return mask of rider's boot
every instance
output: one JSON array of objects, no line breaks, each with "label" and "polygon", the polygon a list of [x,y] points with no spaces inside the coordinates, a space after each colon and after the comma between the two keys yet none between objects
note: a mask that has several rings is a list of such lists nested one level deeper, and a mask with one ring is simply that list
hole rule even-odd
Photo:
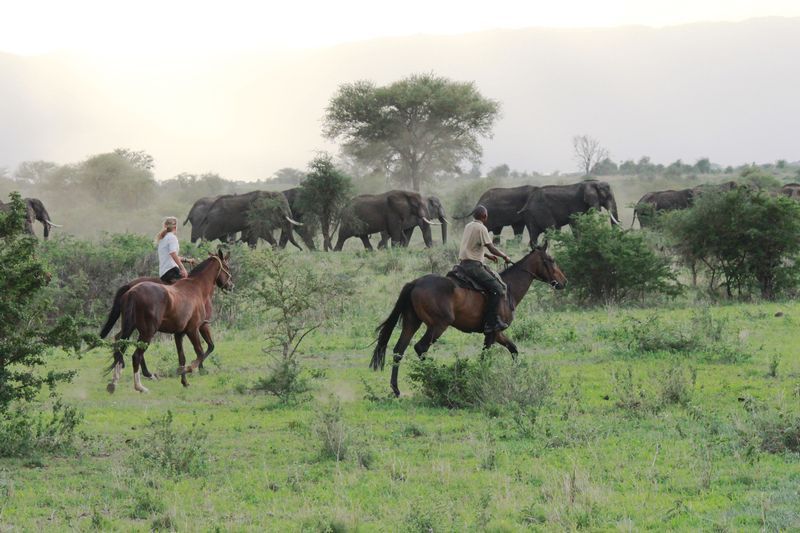
[{"label": "rider's boot", "polygon": [[509,326],[498,316],[498,309],[502,299],[502,294],[496,291],[490,291],[488,294],[488,299],[484,319],[484,333],[488,334],[505,330]]}]

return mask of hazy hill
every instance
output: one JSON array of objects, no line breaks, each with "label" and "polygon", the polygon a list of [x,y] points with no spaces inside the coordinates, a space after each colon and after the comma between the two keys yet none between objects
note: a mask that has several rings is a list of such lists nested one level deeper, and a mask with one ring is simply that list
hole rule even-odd
[{"label": "hazy hill", "polygon": [[119,146],[148,150],[156,157],[158,177],[167,178],[181,171],[216,171],[230,178],[262,178],[285,166],[303,167],[317,149],[332,148],[320,138],[320,119],[328,99],[339,83],[367,77],[381,84],[414,72],[433,71],[453,78],[475,80],[483,93],[503,103],[503,116],[485,150],[485,168],[505,162],[518,169],[572,171],[571,135],[586,132],[601,139],[617,160],[649,155],[656,161],[693,160],[704,155],[723,164],[800,158],[796,134],[800,113],[800,72],[795,65],[800,43],[800,19],[759,19],[738,23],[708,23],[657,29],[639,27],[577,30],[533,29],[484,32],[450,37],[418,36],[368,41],[322,49],[206,57],[162,56],[147,59],[78,57],[64,54],[35,57],[0,56],[0,166],[12,167],[25,159],[49,159],[64,163]]}]

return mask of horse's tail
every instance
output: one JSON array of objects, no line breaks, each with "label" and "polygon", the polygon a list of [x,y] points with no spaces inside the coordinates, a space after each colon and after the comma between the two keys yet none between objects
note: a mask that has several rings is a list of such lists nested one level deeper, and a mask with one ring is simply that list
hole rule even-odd
[{"label": "horse's tail", "polygon": [[122,286],[117,290],[113,301],[112,308],[105,324],[100,332],[100,337],[105,338],[111,330],[118,319],[120,315],[121,307],[121,299],[124,293],[130,289],[132,285],[130,283]]},{"label": "horse's tail", "polygon": [[411,303],[411,292],[414,287],[414,282],[410,282],[403,287],[397,300],[388,318],[377,327],[375,331],[378,332],[377,344],[374,350],[370,365],[373,370],[383,369],[385,362],[385,355],[387,346],[392,332],[401,316],[409,307]]},{"label": "horse's tail", "polygon": [[[135,302],[130,298],[125,299],[123,303],[121,294],[119,299],[115,299],[115,306],[117,310],[117,316],[120,316],[120,310],[124,305],[122,325],[120,333],[120,339],[125,340],[129,339],[135,329]],[[124,359],[121,351],[115,343],[111,366],[106,370],[111,371],[118,362],[124,368]]]}]

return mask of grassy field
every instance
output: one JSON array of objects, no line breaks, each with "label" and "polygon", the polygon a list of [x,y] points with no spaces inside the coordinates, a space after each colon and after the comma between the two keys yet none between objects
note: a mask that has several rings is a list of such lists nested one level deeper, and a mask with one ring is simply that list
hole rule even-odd
[{"label": "grassy field", "polygon": [[[269,326],[251,318],[244,329],[216,328],[217,350],[202,375],[194,374],[185,390],[174,375],[177,359],[171,339],[163,337],[146,353],[150,367],[166,377],[146,383],[149,394],[134,393],[129,365],[115,395],[106,394],[108,352],[96,349],[77,361],[54,354],[52,368],[76,368],[79,374],[59,391],[85,414],[77,455],[0,460],[0,531],[175,529],[181,531],[360,531],[677,530],[800,530],[800,458],[791,452],[769,453],[761,443],[772,410],[782,408],[785,420],[800,407],[800,359],[797,355],[800,304],[792,302],[706,306],[688,297],[659,309],[575,309],[561,301],[562,297],[540,284],[520,305],[509,335],[518,342],[522,362],[540,361],[549,372],[553,392],[535,418],[504,409],[445,409],[430,406],[407,379],[414,357],[406,357],[401,370],[401,399],[389,399],[388,374],[367,370],[374,327],[385,318],[403,282],[446,264],[447,253],[414,251],[326,255],[327,266],[352,274],[360,289],[337,316],[307,338],[300,357],[313,390],[305,401],[287,404],[246,390],[266,372],[267,358],[262,351]],[[707,328],[722,334],[718,342],[684,350],[642,352],[634,342],[667,330],[702,336]],[[480,357],[481,337],[449,330],[429,353],[435,361]],[[186,473],[173,474],[152,456],[171,437],[184,448]],[[338,460],[322,450],[332,433],[342,452]],[[171,412],[175,420],[157,432],[148,424]],[[488,357],[507,358],[499,349]]]}]

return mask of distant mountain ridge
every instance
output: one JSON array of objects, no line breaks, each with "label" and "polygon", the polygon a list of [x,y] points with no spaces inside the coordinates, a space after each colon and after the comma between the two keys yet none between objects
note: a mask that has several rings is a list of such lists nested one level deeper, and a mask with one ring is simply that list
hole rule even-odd
[{"label": "distant mountain ridge", "polygon": [[216,171],[230,179],[267,177],[280,167],[304,167],[318,149],[336,149],[320,137],[320,121],[328,100],[340,83],[366,78],[382,84],[416,72],[432,71],[455,79],[474,80],[482,93],[503,103],[502,117],[485,146],[484,169],[504,162],[519,170],[572,171],[571,137],[585,132],[600,139],[616,161],[646,155],[664,164],[679,158],[691,163],[702,156],[722,165],[800,159],[796,130],[800,115],[800,70],[796,65],[800,42],[800,18],[767,18],[735,23],[704,23],[664,28],[548,29],[499,30],[453,36],[416,36],[380,39],[319,49],[258,54],[227,54],[208,57],[164,56],[149,61],[120,58],[103,61],[63,54],[27,58],[0,54],[0,165],[12,168],[22,160],[47,159],[65,163],[120,146],[147,150],[156,157],[156,176],[166,179],[182,171]]}]

